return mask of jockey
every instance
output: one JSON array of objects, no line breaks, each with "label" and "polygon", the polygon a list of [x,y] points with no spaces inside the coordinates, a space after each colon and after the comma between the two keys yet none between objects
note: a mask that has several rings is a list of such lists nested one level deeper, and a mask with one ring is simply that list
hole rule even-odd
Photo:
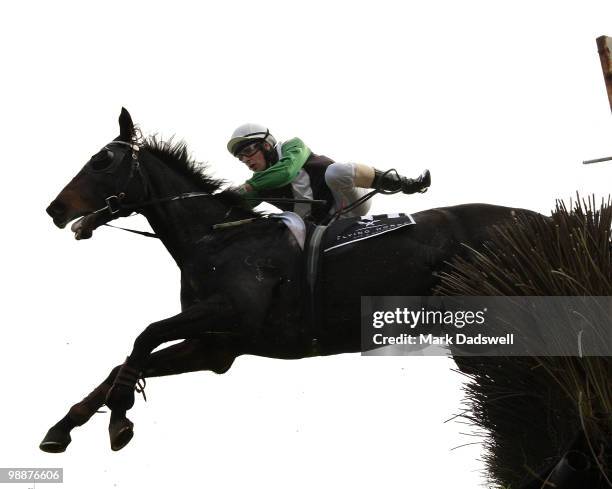
[{"label": "jockey", "polygon": [[[416,179],[411,179],[398,175],[396,171],[382,172],[364,164],[352,163],[337,163],[325,156],[315,154],[297,137],[284,142],[277,141],[266,127],[258,124],[248,123],[242,125],[235,130],[227,144],[227,148],[231,154],[247,165],[253,173],[252,177],[239,187],[239,191],[264,201],[268,198],[323,199],[329,203],[325,206],[296,203],[274,204],[284,210],[290,210],[317,223],[324,222],[330,215],[354,202],[367,193],[367,188],[390,192],[402,192],[408,194],[426,191],[431,181],[428,169]],[[347,217],[366,215],[372,203],[368,200],[342,216]]]}]

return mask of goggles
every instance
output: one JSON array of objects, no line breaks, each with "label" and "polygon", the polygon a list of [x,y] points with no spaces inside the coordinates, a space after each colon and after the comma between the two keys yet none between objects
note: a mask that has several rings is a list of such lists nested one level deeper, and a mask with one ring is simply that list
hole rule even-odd
[{"label": "goggles", "polygon": [[247,158],[251,157],[255,154],[261,149],[261,141],[256,141],[245,146],[238,151],[235,156],[243,163]]}]

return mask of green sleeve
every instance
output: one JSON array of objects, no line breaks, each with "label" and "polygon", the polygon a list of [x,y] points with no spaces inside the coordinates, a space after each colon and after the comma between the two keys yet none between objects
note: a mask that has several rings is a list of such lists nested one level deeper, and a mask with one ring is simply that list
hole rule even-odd
[{"label": "green sleeve", "polygon": [[281,156],[278,162],[263,171],[254,173],[247,183],[251,185],[255,191],[260,190],[279,188],[292,182],[299,172],[311,154],[310,149],[298,138],[294,138],[282,144],[281,151]]}]

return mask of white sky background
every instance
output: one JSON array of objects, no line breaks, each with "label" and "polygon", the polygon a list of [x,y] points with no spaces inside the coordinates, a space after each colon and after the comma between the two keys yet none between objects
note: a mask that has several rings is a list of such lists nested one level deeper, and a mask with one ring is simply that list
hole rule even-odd
[{"label": "white sky background", "polygon": [[[317,153],[342,161],[363,161],[414,176],[429,167],[434,181],[427,195],[376,197],[372,212],[412,211],[467,202],[487,202],[528,208],[548,213],[556,200],[579,192],[608,196],[612,164],[581,166],[582,159],[612,155],[612,123],[594,38],[612,32],[612,3],[595,1],[567,2],[551,1],[299,2],[263,1],[214,3],[160,2],[24,2],[5,4],[0,20],[2,55],[0,86],[3,177],[1,183],[3,322],[0,349],[1,394],[0,421],[0,466],[65,467],[65,488],[194,487],[376,487],[471,488],[482,483],[479,445],[450,449],[474,441],[463,425],[442,422],[460,409],[461,379],[442,358],[363,358],[357,355],[290,361],[242,357],[225,376],[201,373],[148,381],[148,404],[139,399],[129,417],[135,422],[135,438],[122,452],[111,453],[106,430],[107,415],[99,414],[85,427],[76,431],[65,455],[46,455],[36,448],[47,429],[126,357],[136,336],[149,322],[178,313],[178,270],[158,242],[108,229],[99,229],[90,241],[76,242],[69,231],[55,228],[43,209],[98,148],[117,135],[119,108],[126,106],[145,134],[175,135],[187,141],[196,159],[209,161],[216,174],[238,185],[249,173],[225,151],[225,143],[235,126],[247,121],[266,123],[280,139],[299,136]],[[143,220],[133,217],[128,225],[147,227]]]}]

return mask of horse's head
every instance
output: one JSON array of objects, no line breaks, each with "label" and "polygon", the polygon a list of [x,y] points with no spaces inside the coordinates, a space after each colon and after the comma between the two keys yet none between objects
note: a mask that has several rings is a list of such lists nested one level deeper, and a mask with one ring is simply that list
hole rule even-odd
[{"label": "horse's head", "polygon": [[63,228],[71,221],[80,219],[71,226],[76,239],[88,239],[97,227],[116,218],[126,216],[130,212],[120,208],[118,204],[129,204],[143,198],[144,188],[138,158],[138,147],[134,145],[134,127],[130,114],[123,107],[119,117],[120,135],[95,154],[59,194],[46,210],[58,227]]}]

